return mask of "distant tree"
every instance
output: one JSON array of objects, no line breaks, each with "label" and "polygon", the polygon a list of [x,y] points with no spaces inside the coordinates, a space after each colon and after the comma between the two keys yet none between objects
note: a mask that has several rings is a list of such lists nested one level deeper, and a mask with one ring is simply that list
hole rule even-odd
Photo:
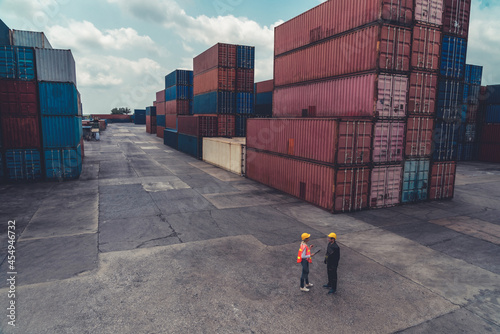
[{"label": "distant tree", "polygon": [[124,107],[116,108],[116,107],[111,110],[111,114],[121,114],[119,115],[125,114],[127,115],[131,113],[131,111],[128,107]]}]

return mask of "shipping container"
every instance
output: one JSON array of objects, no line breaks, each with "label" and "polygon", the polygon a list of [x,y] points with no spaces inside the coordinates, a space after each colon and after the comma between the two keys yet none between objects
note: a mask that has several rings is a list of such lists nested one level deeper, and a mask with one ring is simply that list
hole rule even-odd
[{"label": "shipping container", "polygon": [[75,116],[79,116],[78,101],[78,95],[77,90],[73,83],[39,82],[38,86],[40,102],[40,111],[42,115]]},{"label": "shipping container", "polygon": [[174,86],[167,88],[165,91],[165,101],[180,100],[192,100],[193,98],[193,86]]},{"label": "shipping container", "polygon": [[432,151],[434,128],[434,119],[430,117],[420,117],[410,116],[407,121],[406,144],[405,155],[409,158],[423,158],[431,155]]},{"label": "shipping container", "polygon": [[255,107],[255,111],[254,116],[265,117],[271,117],[272,115],[272,104],[265,104],[263,105],[256,105]]},{"label": "shipping container", "polygon": [[35,65],[35,54],[33,48],[9,46],[0,46],[0,78],[5,79],[11,79],[31,81],[36,80]]},{"label": "shipping container", "polygon": [[494,143],[480,143],[479,149],[478,160],[480,161],[487,162],[500,163],[500,145],[499,141]]},{"label": "shipping container", "polygon": [[454,192],[456,169],[456,162],[443,162],[439,163],[433,163],[431,169],[430,175],[430,179],[429,198],[432,200],[450,199],[454,197]]},{"label": "shipping container", "polygon": [[31,116],[39,115],[39,108],[37,94],[37,86],[35,82],[31,81],[9,80],[0,80],[0,115]]},{"label": "shipping container", "polygon": [[156,105],[156,114],[157,116],[162,115],[166,115],[166,106],[167,102],[157,102]]},{"label": "shipping container", "polygon": [[410,68],[410,55],[412,34],[411,29],[389,25],[377,24],[328,40],[318,44],[314,44],[307,48],[295,51],[276,58],[274,62],[274,69],[275,87],[357,73],[371,70],[394,71],[407,72]]},{"label": "shipping container", "polygon": [[485,87],[485,92],[482,93],[484,103],[488,105],[491,104],[500,104],[500,85],[489,85]]},{"label": "shipping container", "polygon": [[35,48],[37,77],[38,81],[61,82],[71,82],[77,87],[76,72],[76,68],[74,59],[71,50],[45,49]]},{"label": "shipping container", "polygon": [[193,105],[193,114],[236,114],[236,95],[234,92],[220,91],[212,92],[194,96]]},{"label": "shipping container", "polygon": [[[10,45],[10,37],[9,35],[10,29],[0,18],[0,46],[6,46]],[[0,164],[1,166],[1,162]]]},{"label": "shipping container", "polygon": [[415,12],[414,10],[415,21],[425,24],[429,25],[442,26],[443,10],[443,0],[415,0]]},{"label": "shipping container", "polygon": [[139,109],[135,109],[134,112],[135,117],[134,122],[137,125],[142,125],[146,123],[146,110]]},{"label": "shipping container", "polygon": [[273,117],[302,117],[304,109],[315,108],[315,115],[308,116],[327,117],[370,117],[377,116],[385,118],[402,118],[406,116],[407,104],[408,76],[385,74],[379,75],[372,73],[317,82],[287,87],[276,87],[273,96]]},{"label": "shipping container", "polygon": [[1,125],[2,145],[3,148],[12,149],[20,149],[31,148],[35,149],[41,148],[41,138],[39,116],[22,116],[22,117],[6,115],[2,115],[0,121]]},{"label": "shipping container", "polygon": [[167,128],[164,126],[157,125],[156,129],[156,133],[157,137],[161,138],[162,140],[164,137],[164,130]]},{"label": "shipping container", "polygon": [[361,0],[337,1],[327,1],[300,15],[280,25],[275,28],[274,49],[275,56],[277,56],[290,51],[339,34],[364,25],[381,20],[393,22],[401,24],[411,24],[413,20],[413,0]]},{"label": "shipping container", "polygon": [[245,158],[246,154],[245,149],[245,138],[234,138],[230,139],[226,138],[203,138],[203,161],[240,175],[244,175]]},{"label": "shipping container", "polygon": [[237,92],[236,95],[236,113],[239,114],[246,114],[246,115],[255,113],[254,112],[254,104],[255,102],[253,93]]},{"label": "shipping container", "polygon": [[465,142],[467,143],[476,142],[477,138],[476,128],[476,124],[466,124],[465,127]]},{"label": "shipping container", "polygon": [[438,86],[438,75],[431,73],[415,71],[411,73],[409,83],[409,100],[408,111],[410,115],[429,116],[434,115],[436,110],[436,101]]},{"label": "shipping container", "polygon": [[201,160],[202,158],[202,148],[203,138],[188,135],[184,134],[178,133],[178,150],[194,157]]},{"label": "shipping container", "polygon": [[80,176],[82,169],[82,149],[79,144],[76,148],[64,148],[44,149],[45,175],[47,179],[51,180],[77,179]]},{"label": "shipping container", "polygon": [[457,159],[457,147],[460,127],[459,122],[450,122],[436,121],[436,126],[433,141],[433,157],[434,161],[451,161]]},{"label": "shipping container", "polygon": [[165,102],[166,95],[166,91],[165,89],[157,92],[156,93],[156,101],[157,103],[164,102]]},{"label": "shipping container", "polygon": [[157,128],[156,121],[156,116],[154,116],[146,115],[146,132],[150,134],[155,134],[157,133],[156,126]]},{"label": "shipping container", "polygon": [[47,38],[43,32],[39,32],[16,30],[12,29],[10,32],[10,39],[11,45],[16,46],[44,48],[53,49]]},{"label": "shipping container", "polygon": [[236,116],[234,115],[220,114],[217,115],[218,119],[218,126],[217,128],[219,137],[234,137],[236,134]]},{"label": "shipping container", "polygon": [[6,173],[5,177],[7,180],[18,181],[30,181],[42,179],[42,172],[41,155],[39,150],[31,149],[23,149],[19,150],[7,150],[5,153],[5,163],[6,167],[5,171]]},{"label": "shipping container", "polygon": [[469,84],[476,85],[481,85],[482,80],[483,66],[474,65],[468,64],[466,64],[465,71],[465,82]]},{"label": "shipping container", "polygon": [[428,200],[428,183],[430,168],[430,159],[416,159],[414,160],[406,160],[404,166],[402,193],[402,197],[401,201],[404,203]]},{"label": "shipping container", "polygon": [[178,133],[176,130],[170,129],[165,129],[164,132],[164,145],[171,147],[177,150],[178,148]]},{"label": "shipping container", "polygon": [[235,137],[246,137],[247,122],[248,118],[253,117],[249,115],[237,115],[235,119]]},{"label": "shipping container", "polygon": [[165,111],[166,115],[187,115],[192,114],[192,110],[193,102],[190,100],[172,100],[165,103]]},{"label": "shipping container", "polygon": [[193,71],[189,70],[174,70],[174,71],[165,76],[165,88],[168,88],[172,86],[192,86],[193,84]]},{"label": "shipping container", "polygon": [[166,122],[165,115],[157,115],[156,119],[157,121],[157,126],[164,127],[165,127]]},{"label": "shipping container", "polygon": [[379,208],[395,206],[401,202],[400,195],[401,197],[401,192],[403,168],[401,165],[394,165],[388,166],[374,166],[371,174],[370,191],[370,208]]},{"label": "shipping container", "polygon": [[274,80],[270,79],[272,80],[268,80],[255,83],[255,93],[258,94],[262,93],[271,92],[274,90]]},{"label": "shipping container", "polygon": [[41,117],[43,144],[43,148],[54,148],[77,147],[82,137],[82,121],[81,117],[69,116],[43,116]]},{"label": "shipping container", "polygon": [[178,116],[178,133],[185,134],[198,137],[218,137],[218,119],[217,115],[195,115],[191,116]]},{"label": "shipping container", "polygon": [[178,128],[178,115],[174,114],[168,114],[166,115],[165,116],[165,127],[170,129],[174,129],[177,130]]},{"label": "shipping container", "polygon": [[150,107],[146,107],[146,116],[156,116],[156,107],[152,106],[148,106]]},{"label": "shipping container", "polygon": [[232,92],[236,91],[236,68],[215,68],[198,75],[194,76],[194,92],[193,90],[194,95],[198,95],[209,92],[219,90],[232,91]]},{"label": "shipping container", "polygon": [[485,119],[486,123],[500,123],[500,105],[496,104],[497,105],[487,105],[486,108],[486,117]]},{"label": "shipping container", "polygon": [[470,12],[471,0],[444,0],[443,30],[446,33],[457,35],[461,37],[467,38],[469,28]]},{"label": "shipping container", "polygon": [[477,160],[477,158],[479,147],[478,143],[477,142],[475,143],[460,143],[457,145],[458,151],[457,155],[458,159],[456,160],[461,161],[473,161]]},{"label": "shipping container", "polygon": [[450,121],[456,121],[461,119],[462,112],[463,98],[463,82],[454,80],[444,79],[439,81],[438,90],[437,107],[436,114],[438,118],[443,120]]},{"label": "shipping container", "polygon": [[200,74],[208,70],[218,67],[237,68],[237,45],[218,43],[204,52],[197,56],[193,60],[193,75],[195,76]]},{"label": "shipping container", "polygon": [[255,47],[251,46],[247,46],[239,45],[237,47],[237,67],[241,69],[254,69],[255,59]]},{"label": "shipping container", "polygon": [[254,91],[254,69],[237,68],[236,73],[236,91],[241,92],[253,93]]},{"label": "shipping container", "polygon": [[479,106],[477,105],[467,105],[466,108],[466,115],[465,122],[470,123],[476,123],[478,118],[478,112]]},{"label": "shipping container", "polygon": [[437,71],[439,68],[439,63],[441,48],[441,33],[439,29],[420,25],[418,25],[413,28],[412,53],[411,62],[413,70],[432,71]]},{"label": "shipping container", "polygon": [[385,163],[395,163],[403,160],[405,128],[405,121],[393,121],[389,122],[385,121],[376,121],[374,127],[372,162],[376,164]]},{"label": "shipping container", "polygon": [[465,66],[467,51],[467,41],[462,38],[451,36],[445,35],[443,36],[441,57],[440,74],[445,77],[455,79],[464,79],[465,73]]},{"label": "shipping container", "polygon": [[465,83],[463,86],[464,89],[463,94],[463,103],[467,105],[468,104],[475,105],[479,104],[480,85],[472,85]]},{"label": "shipping container", "polygon": [[273,97],[273,92],[271,91],[272,92],[268,92],[260,93],[256,94],[255,104],[258,105],[272,105]]},{"label": "shipping container", "polygon": [[486,124],[482,125],[480,140],[483,143],[500,143],[500,123],[496,124]]}]

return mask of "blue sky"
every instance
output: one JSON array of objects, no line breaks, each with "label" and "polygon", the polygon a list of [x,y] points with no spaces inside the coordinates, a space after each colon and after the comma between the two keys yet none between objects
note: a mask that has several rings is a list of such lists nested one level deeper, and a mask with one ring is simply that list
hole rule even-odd
[{"label": "blue sky", "polygon": [[[96,113],[109,113],[113,107],[126,106],[132,109],[151,105],[157,91],[163,89],[164,76],[176,68],[192,69],[192,58],[218,42],[252,45],[256,46],[256,81],[272,78],[273,61],[273,27],[319,4],[321,0],[212,0],[208,1],[194,0],[91,0],[84,1],[68,0],[0,0],[0,17],[11,29],[44,31],[54,48],[71,49],[77,63],[78,88],[82,95],[85,114]],[[489,84],[500,83],[500,59],[497,55],[500,51],[500,7],[495,0],[472,0],[472,8],[468,62],[485,66],[484,83]]]}]

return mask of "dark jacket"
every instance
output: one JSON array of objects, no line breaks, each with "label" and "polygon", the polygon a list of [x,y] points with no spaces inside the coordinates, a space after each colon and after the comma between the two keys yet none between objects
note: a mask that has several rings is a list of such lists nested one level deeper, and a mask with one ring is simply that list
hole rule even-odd
[{"label": "dark jacket", "polygon": [[338,265],[340,257],[340,249],[335,240],[333,243],[329,243],[327,249],[325,257],[325,262],[327,263],[328,267],[338,267]]}]

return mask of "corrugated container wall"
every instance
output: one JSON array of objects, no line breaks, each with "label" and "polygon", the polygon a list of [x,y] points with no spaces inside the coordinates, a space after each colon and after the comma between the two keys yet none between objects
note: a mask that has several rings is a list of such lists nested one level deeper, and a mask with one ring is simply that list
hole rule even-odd
[{"label": "corrugated container wall", "polygon": [[178,133],[176,130],[170,129],[165,129],[164,132],[164,145],[171,147],[177,150],[178,148]]},{"label": "corrugated container wall", "polygon": [[165,76],[165,88],[168,88],[175,85],[192,86],[193,84],[193,71],[187,70],[176,70],[172,72]]},{"label": "corrugated container wall", "polygon": [[372,162],[377,163],[395,163],[403,160],[405,129],[405,121],[394,121],[390,122],[380,121],[376,121],[374,127]]},{"label": "corrugated container wall", "polygon": [[71,50],[45,49],[35,48],[37,76],[38,81],[63,82],[71,82],[77,87],[76,72],[76,68],[74,59]]},{"label": "corrugated container wall", "polygon": [[432,200],[437,200],[453,198],[454,194],[455,179],[456,171],[456,162],[444,162],[442,163],[436,163],[432,165],[430,173],[430,179],[429,198]]},{"label": "corrugated container wall", "polygon": [[203,138],[203,161],[204,161],[240,175],[244,174],[244,165],[243,160],[245,152],[245,138],[239,138],[229,139],[223,138]]},{"label": "corrugated container wall", "polygon": [[31,81],[9,80],[0,80],[0,115],[25,116],[34,116],[38,115],[38,109],[39,107],[37,93],[37,84]]},{"label": "corrugated container wall", "polygon": [[423,116],[431,116],[435,114],[437,92],[438,88],[438,75],[432,73],[413,71],[410,75],[409,86],[408,113],[411,114]]},{"label": "corrugated container wall", "polygon": [[39,150],[27,149],[23,150],[8,150],[5,152],[6,176],[7,179],[15,181],[25,181],[38,180],[42,179],[42,173],[41,154]]},{"label": "corrugated container wall", "polygon": [[135,115],[134,122],[137,125],[141,125],[145,124],[146,120],[146,110],[139,109],[135,109],[134,112],[134,117]]},{"label": "corrugated container wall", "polygon": [[430,168],[430,159],[416,159],[414,160],[406,160],[404,166],[402,193],[402,202],[405,203],[427,200],[428,196],[428,183]]},{"label": "corrugated container wall", "polygon": [[16,30],[10,30],[10,37],[11,45],[28,47],[45,48],[52,49],[51,45],[43,32],[39,32]]},{"label": "corrugated container wall", "polygon": [[414,13],[415,21],[425,24],[438,26],[442,26],[443,12],[443,0],[415,0],[415,8]]},{"label": "corrugated container wall", "polygon": [[2,142],[2,147],[8,149],[16,149],[41,148],[41,141],[40,124],[38,116],[21,116],[23,117],[16,116],[2,115],[0,118]]},{"label": "corrugated container wall", "polygon": [[237,64],[237,45],[218,43],[204,52],[197,56],[193,60],[193,75],[195,76],[215,67],[224,67],[235,68]]},{"label": "corrugated container wall", "polygon": [[453,34],[467,39],[469,27],[470,14],[471,0],[444,0],[443,29],[445,33]]},{"label": "corrugated container wall", "polygon": [[442,44],[441,61],[440,74],[445,77],[455,79],[463,79],[465,75],[465,66],[467,51],[467,41],[462,38],[452,36],[444,35],[443,38]]},{"label": "corrugated container wall", "polygon": [[51,149],[44,150],[45,169],[46,179],[75,179],[80,176],[82,169],[82,148],[80,144],[75,148]]},{"label": "corrugated container wall", "polygon": [[178,150],[182,152],[186,153],[198,159],[202,159],[202,147],[203,139],[198,137],[178,133]]},{"label": "corrugated container wall", "polygon": [[255,83],[255,93],[257,94],[261,93],[272,92],[274,89],[274,80],[266,80],[268,81],[264,81]]},{"label": "corrugated container wall", "polygon": [[43,148],[56,148],[77,147],[82,136],[82,122],[81,117],[67,116],[42,116],[41,119],[42,124],[43,144]]},{"label": "corrugated container wall", "polygon": [[434,128],[434,118],[430,117],[409,117],[407,121],[406,142],[406,149],[405,151],[406,157],[413,158],[418,158],[429,157],[432,152]]},{"label": "corrugated container wall", "polygon": [[414,70],[431,71],[437,71],[439,68],[439,64],[441,48],[441,33],[440,29],[418,25],[413,28],[412,56],[411,61],[411,65]]},{"label": "corrugated container wall", "polygon": [[10,45],[10,41],[9,32],[10,30],[8,26],[0,19],[0,46],[9,45]]},{"label": "corrugated container wall", "polygon": [[31,81],[36,79],[35,66],[35,54],[33,48],[8,46],[0,46],[0,78],[10,79],[25,80]]},{"label": "corrugated container wall", "polygon": [[403,168],[399,164],[398,166],[376,166],[372,169],[370,184],[370,208],[380,208],[393,206],[399,204],[401,191]]},{"label": "corrugated container wall", "polygon": [[77,90],[73,83],[40,82],[38,85],[40,102],[40,111],[42,115],[58,115],[75,116],[79,115],[78,102],[78,95]]}]

